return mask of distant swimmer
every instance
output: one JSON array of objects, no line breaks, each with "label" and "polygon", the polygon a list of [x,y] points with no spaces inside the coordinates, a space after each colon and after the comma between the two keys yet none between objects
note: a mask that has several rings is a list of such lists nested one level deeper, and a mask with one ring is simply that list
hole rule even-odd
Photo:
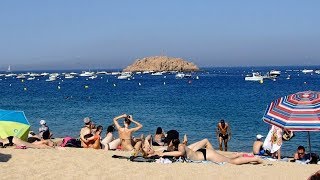
[{"label": "distant swimmer", "polygon": [[217,126],[216,133],[217,138],[219,141],[219,147],[221,151],[223,151],[222,144],[223,141],[225,146],[225,151],[227,151],[227,144],[228,142],[231,138],[231,129],[228,123],[224,123],[226,122],[222,119],[221,119]]}]

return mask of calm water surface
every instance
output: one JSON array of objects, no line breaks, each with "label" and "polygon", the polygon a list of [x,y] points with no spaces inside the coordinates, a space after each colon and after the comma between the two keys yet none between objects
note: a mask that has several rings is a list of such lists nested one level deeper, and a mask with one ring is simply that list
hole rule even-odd
[{"label": "calm water surface", "polygon": [[[272,68],[260,67],[252,67],[248,68],[208,68],[201,72],[194,74],[192,79],[177,79],[169,73],[164,76],[136,75],[130,80],[118,80],[115,76],[107,75],[101,75],[96,79],[88,80],[84,77],[69,79],[62,79],[52,82],[45,82],[46,77],[41,77],[37,80],[20,82],[22,80],[1,77],[0,84],[0,109],[23,110],[32,126],[32,130],[37,130],[40,119],[45,119],[56,137],[70,136],[78,137],[80,128],[84,125],[82,119],[87,116],[91,116],[95,124],[106,127],[112,123],[113,117],[123,113],[132,114],[135,119],[144,125],[143,129],[134,135],[154,133],[157,127],[161,126],[164,130],[177,129],[182,136],[185,132],[189,137],[189,142],[193,142],[207,137],[218,148],[218,142],[215,136],[216,125],[223,117],[231,126],[233,136],[229,144],[229,151],[251,151],[255,135],[259,133],[266,136],[269,126],[261,120],[263,114],[268,104],[279,97],[301,91],[309,90],[320,91],[320,74],[304,74],[298,71],[292,71],[304,69],[300,67],[276,67],[282,71],[281,75],[276,81],[266,80],[262,83],[244,81],[245,75],[252,72],[252,70],[267,73]],[[284,143],[282,152],[286,155],[291,155],[299,144],[307,146],[307,132],[297,132],[295,137],[290,141]],[[319,132],[311,132],[311,139],[313,150],[320,154]],[[291,80],[285,79],[291,74]],[[319,67],[311,67],[311,69],[320,69]],[[198,75],[198,80],[194,79]]]}]

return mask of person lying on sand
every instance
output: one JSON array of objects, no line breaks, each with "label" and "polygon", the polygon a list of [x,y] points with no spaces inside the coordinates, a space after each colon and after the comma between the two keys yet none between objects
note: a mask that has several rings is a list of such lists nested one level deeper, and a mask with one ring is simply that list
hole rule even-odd
[{"label": "person lying on sand", "polygon": [[154,150],[148,141],[149,136],[148,135],[143,145],[142,148],[144,154],[148,154],[148,156],[156,155],[163,156],[176,156],[174,157],[184,156],[189,159],[192,160],[197,161],[201,161],[206,160],[214,162],[226,162],[237,165],[249,163],[263,163],[262,159],[253,155],[251,156],[247,154],[243,153],[238,153],[234,154],[230,157],[227,157],[216,152],[211,144],[208,140],[209,139],[204,139],[188,146],[186,145],[187,143],[187,138],[185,134],[183,144],[179,144],[178,151],[167,152],[159,151],[154,151]]},{"label": "person lying on sand", "polygon": [[[141,124],[133,119],[131,115],[124,114],[114,118],[113,121],[117,130],[118,130],[119,136],[121,143],[121,150],[128,151],[137,151],[140,149],[141,145],[142,142],[140,141],[134,142],[132,138],[132,134],[137,131],[143,127],[142,124]],[[124,127],[122,127],[119,125],[118,120],[122,118],[124,118]],[[132,128],[129,128],[129,127],[132,121],[135,125],[136,123],[136,127]]]},{"label": "person lying on sand", "polygon": [[21,147],[28,148],[44,149],[53,148],[58,145],[61,144],[62,140],[61,140],[57,142],[53,142],[50,138],[49,140],[50,133],[48,132],[49,133],[44,132],[43,135],[43,139],[42,137],[41,141],[36,141],[32,143],[29,143],[22,140],[16,137],[11,137],[13,136],[6,138],[8,139],[0,139],[0,142],[4,144],[11,144],[11,146]]}]

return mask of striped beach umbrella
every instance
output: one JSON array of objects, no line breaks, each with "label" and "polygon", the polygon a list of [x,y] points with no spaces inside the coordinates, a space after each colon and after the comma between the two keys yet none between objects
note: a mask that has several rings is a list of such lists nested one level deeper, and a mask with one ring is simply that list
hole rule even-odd
[{"label": "striped beach umbrella", "polygon": [[3,139],[8,137],[11,136],[17,137],[23,140],[27,140],[29,131],[30,129],[30,125],[23,111],[22,111],[1,110],[0,111],[0,138],[2,138]]},{"label": "striped beach umbrella", "polygon": [[309,131],[320,131],[320,92],[312,91],[303,91],[305,92],[300,92],[279,98],[274,101],[268,106],[266,111],[262,119],[264,122],[292,131],[307,131],[309,138],[309,148],[311,148],[310,143],[310,136]]}]

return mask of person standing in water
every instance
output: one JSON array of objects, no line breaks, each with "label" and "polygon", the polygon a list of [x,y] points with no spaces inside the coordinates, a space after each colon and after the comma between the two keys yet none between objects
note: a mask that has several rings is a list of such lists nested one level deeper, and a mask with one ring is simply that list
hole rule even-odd
[{"label": "person standing in water", "polygon": [[222,141],[223,143],[224,141],[225,151],[227,151],[227,144],[228,142],[231,138],[231,129],[228,123],[226,123],[222,118],[218,124],[217,123],[216,135],[219,142],[219,147],[220,151],[223,151],[222,145]]}]

